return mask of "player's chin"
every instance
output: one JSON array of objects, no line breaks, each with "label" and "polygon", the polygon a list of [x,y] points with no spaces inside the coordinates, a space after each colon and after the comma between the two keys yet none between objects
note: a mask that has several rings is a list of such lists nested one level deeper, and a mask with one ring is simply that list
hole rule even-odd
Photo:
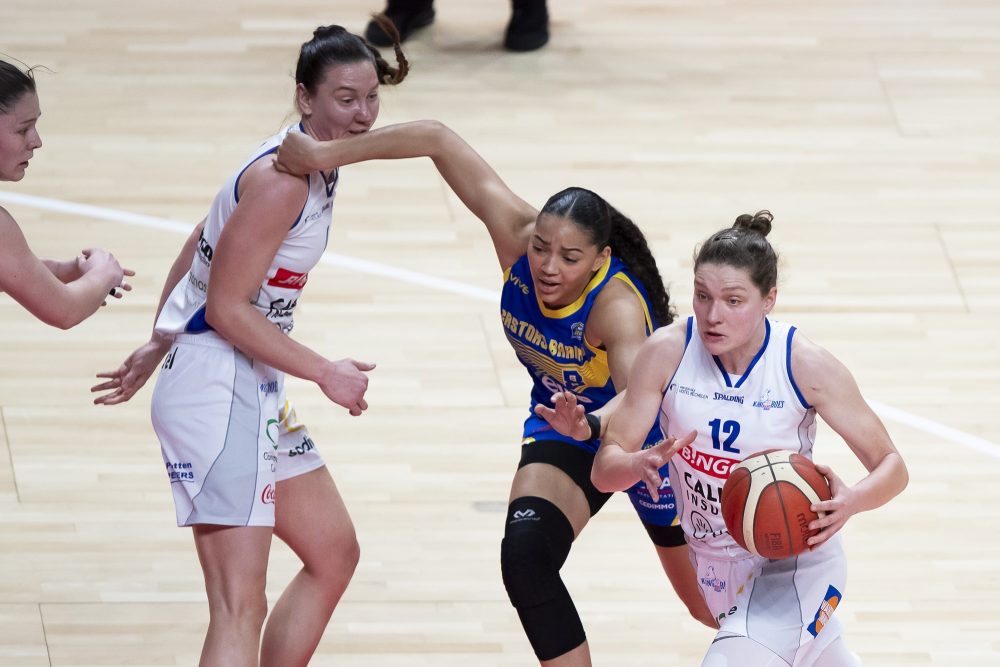
[{"label": "player's chin", "polygon": [[27,163],[23,163],[10,171],[6,173],[0,171],[0,181],[17,182],[23,179],[26,175]]}]

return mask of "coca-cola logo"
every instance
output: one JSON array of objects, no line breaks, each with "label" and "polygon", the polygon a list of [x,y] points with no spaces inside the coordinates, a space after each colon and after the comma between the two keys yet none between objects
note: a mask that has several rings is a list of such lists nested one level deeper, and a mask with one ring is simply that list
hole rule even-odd
[{"label": "coca-cola logo", "polygon": [[269,483],[263,490],[261,496],[261,502],[265,504],[274,504],[275,500],[275,488]]}]

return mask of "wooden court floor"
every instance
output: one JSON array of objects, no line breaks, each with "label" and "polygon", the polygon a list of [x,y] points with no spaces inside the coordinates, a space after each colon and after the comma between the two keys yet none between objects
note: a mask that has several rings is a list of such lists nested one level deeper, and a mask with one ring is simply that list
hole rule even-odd
[{"label": "wooden court floor", "polygon": [[[474,144],[518,193],[537,206],[562,187],[579,184],[599,191],[644,228],[682,315],[690,312],[691,253],[696,243],[743,212],[769,207],[777,216],[772,240],[782,254],[778,315],[844,359],[881,415],[911,468],[910,487],[888,507],[852,519],[844,534],[852,572],[841,614],[850,645],[870,666],[1000,665],[1000,424],[1000,5],[990,0],[794,2],[790,0],[551,0],[552,43],[535,54],[508,54],[499,49],[507,2],[438,0],[438,22],[405,46],[413,65],[410,80],[384,94],[382,124],[418,118],[440,118]],[[138,273],[130,296],[68,333],[47,329],[0,295],[0,666],[195,665],[208,617],[190,531],[177,529],[158,448],[148,419],[149,389],[124,406],[97,409],[88,392],[95,372],[113,367],[147,336],[162,281],[188,227],[201,218],[216,190],[259,141],[290,119],[295,54],[316,25],[338,22],[360,31],[377,1],[8,0],[0,5],[0,51],[51,70],[38,72],[44,145],[21,183],[0,185],[0,203],[18,219],[37,254],[65,258],[92,244],[107,247]],[[534,661],[499,578],[499,540],[529,383],[503,338],[496,311],[499,275],[486,233],[446,188],[428,160],[357,165],[343,170],[327,263],[316,267],[300,309],[295,336],[329,356],[376,360],[365,416],[352,419],[305,382],[290,381],[292,395],[348,502],[362,543],[362,562],[312,664],[351,666],[531,665]],[[624,497],[615,499],[581,535],[565,569],[598,665],[697,665],[712,634],[685,617]],[[862,470],[836,435],[822,427],[815,456],[854,482]],[[297,569],[293,556],[276,544],[267,585],[272,600]]]}]

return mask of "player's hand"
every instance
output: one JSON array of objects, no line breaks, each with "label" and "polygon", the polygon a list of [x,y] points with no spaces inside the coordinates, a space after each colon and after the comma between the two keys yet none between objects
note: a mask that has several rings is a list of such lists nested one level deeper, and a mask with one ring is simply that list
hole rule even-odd
[{"label": "player's hand", "polygon": [[[118,286],[112,287],[109,291],[109,295],[117,299],[123,298],[124,293],[132,290],[131,284],[124,279],[135,275],[135,271],[124,267],[122,270],[123,274],[123,278]],[[106,305],[106,300],[105,302],[101,305]]]},{"label": "player's hand", "polygon": [[323,165],[317,164],[314,158],[315,153],[319,143],[303,132],[289,132],[278,149],[274,166],[279,171],[294,175],[303,175],[323,169]]},{"label": "player's hand", "polygon": [[83,250],[81,256],[77,258],[77,267],[81,276],[94,271],[100,271],[101,275],[106,277],[108,290],[122,282],[125,274],[117,259],[109,252],[100,248],[88,248]]},{"label": "player's hand", "polygon": [[142,387],[153,373],[170,346],[170,340],[154,338],[132,352],[117,370],[98,373],[96,377],[106,379],[106,381],[91,387],[91,392],[108,392],[93,399],[96,405],[112,405],[126,402]]},{"label": "player's hand", "polygon": [[332,401],[348,409],[352,416],[358,416],[369,406],[363,397],[368,387],[369,378],[366,373],[374,369],[376,364],[346,359],[331,362],[317,383],[326,396]]},{"label": "player's hand", "polygon": [[586,418],[583,406],[579,404],[575,394],[568,391],[562,391],[552,395],[551,400],[554,408],[550,408],[541,404],[536,405],[534,411],[537,415],[545,419],[554,430],[563,435],[579,441],[586,441],[590,439],[590,428]]},{"label": "player's hand", "polygon": [[[121,299],[126,291],[131,291],[131,285],[125,281],[126,277],[134,276],[135,272],[131,269],[123,268],[112,254],[100,248],[88,248],[83,250],[81,255],[76,258],[76,271],[80,276],[93,272],[103,277],[109,296]],[[106,299],[102,302],[102,306],[108,304]]]},{"label": "player's hand", "polygon": [[807,543],[811,549],[817,548],[840,530],[851,516],[856,513],[855,506],[856,495],[851,487],[845,484],[828,466],[817,464],[816,469],[827,478],[829,483],[832,496],[830,500],[820,502],[810,505],[813,511],[825,513],[825,515],[811,522],[808,526],[809,530],[820,530],[817,534],[807,539]]},{"label": "player's hand", "polygon": [[677,452],[694,442],[697,435],[695,430],[680,439],[671,437],[664,441],[650,448],[641,450],[632,454],[632,461],[633,469],[640,481],[644,482],[654,502],[659,502],[659,490],[663,480],[660,475],[660,470]]}]

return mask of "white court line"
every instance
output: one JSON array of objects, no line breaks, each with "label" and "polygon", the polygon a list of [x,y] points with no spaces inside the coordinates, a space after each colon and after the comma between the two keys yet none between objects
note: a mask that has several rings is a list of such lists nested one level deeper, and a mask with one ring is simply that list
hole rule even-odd
[{"label": "white court line", "polygon": [[920,416],[912,414],[877,401],[867,400],[869,404],[875,412],[885,419],[892,420],[961,445],[1000,460],[1000,446],[988,440],[969,434]]},{"label": "white court line", "polygon": [[[179,233],[186,235],[190,234],[193,224],[94,206],[16,193],[0,191],[0,202],[18,204],[38,209],[62,213]],[[325,252],[321,258],[321,263],[397,280],[401,282],[418,285],[499,304],[499,292],[379,263],[329,252]]]},{"label": "white court line", "polygon": [[[191,233],[192,225],[186,223],[99,207],[9,192],[0,191],[0,202],[13,203],[35,208],[185,234]],[[500,301],[498,292],[379,263],[327,252],[322,256],[321,261],[326,264],[423,286],[494,303]],[[995,458],[1000,459],[1000,445],[930,420],[876,401],[868,401],[869,405],[882,417],[917,429]]]}]

